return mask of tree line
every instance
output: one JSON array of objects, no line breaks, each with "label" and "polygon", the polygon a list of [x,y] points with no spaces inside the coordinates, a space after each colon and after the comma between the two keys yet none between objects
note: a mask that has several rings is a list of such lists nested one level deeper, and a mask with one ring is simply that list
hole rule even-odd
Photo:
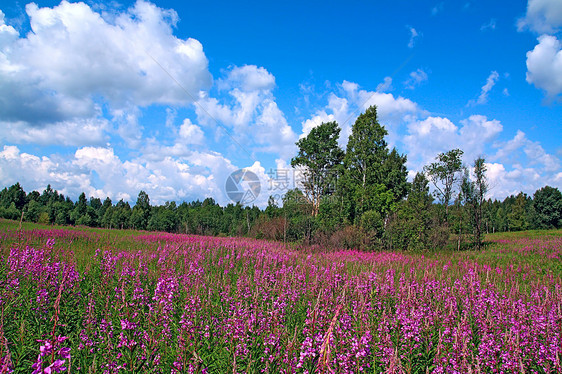
[{"label": "tree line", "polygon": [[358,117],[352,128],[346,150],[341,149],[338,142],[341,129],[336,122],[322,123],[297,142],[298,154],[290,161],[293,167],[300,170],[304,177],[300,186],[287,192],[280,202],[270,198],[265,210],[233,203],[222,207],[211,198],[192,202],[167,202],[163,205],[153,206],[147,193],[141,190],[133,207],[123,199],[115,203],[108,197],[104,201],[81,193],[76,203],[48,186],[43,192],[33,191],[27,194],[18,182],[0,191],[0,217],[10,219],[62,225],[79,225],[108,228],[177,232],[190,234],[244,236],[345,248],[423,250],[442,248],[447,245],[460,249],[469,246],[481,247],[484,233],[562,227],[562,195],[557,188],[546,186],[529,196],[521,192],[502,201],[485,199],[489,189],[484,158],[480,156],[468,166],[462,161],[463,151],[457,148],[440,154],[408,183],[407,156],[389,148],[385,138],[389,134],[378,121],[376,107],[370,107]]}]

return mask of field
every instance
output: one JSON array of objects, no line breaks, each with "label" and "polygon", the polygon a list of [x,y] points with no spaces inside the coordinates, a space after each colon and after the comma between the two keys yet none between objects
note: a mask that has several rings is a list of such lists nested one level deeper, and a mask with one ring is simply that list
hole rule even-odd
[{"label": "field", "polygon": [[240,238],[219,238],[130,231],[101,230],[29,225],[0,221],[0,299],[1,305],[0,372],[29,373],[79,372],[88,373],[449,373],[561,373],[562,337],[562,231],[530,232],[488,236],[484,251],[426,253],[327,251],[317,248],[286,247],[279,243]]}]

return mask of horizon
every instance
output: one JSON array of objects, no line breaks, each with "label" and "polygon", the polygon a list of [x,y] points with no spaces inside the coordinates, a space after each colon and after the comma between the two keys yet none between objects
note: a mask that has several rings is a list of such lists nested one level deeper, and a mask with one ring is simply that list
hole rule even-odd
[{"label": "horizon", "polygon": [[272,192],[271,175],[294,174],[289,162],[297,153],[296,141],[322,122],[337,121],[342,130],[339,144],[344,148],[356,117],[371,105],[377,105],[380,123],[386,127],[388,145],[407,155],[410,178],[441,153],[458,147],[465,152],[464,161],[469,167],[480,154],[486,157],[491,198],[500,200],[523,191],[531,196],[539,188],[548,185],[562,190],[562,145],[560,141],[562,110],[562,4],[555,0],[531,0],[527,3],[426,1],[404,6],[403,2],[351,5],[316,3],[251,4],[213,3],[177,4],[173,2],[76,3],[48,1],[24,4],[11,0],[0,6],[0,178],[7,188],[18,181],[26,192],[45,190],[47,185],[76,201],[82,191],[88,197],[122,199],[133,204],[140,190],[147,192],[153,205],[163,205],[166,201],[189,202],[211,197],[223,207],[230,202],[225,185],[234,171],[245,168],[256,174],[263,190],[254,204],[263,208]]}]

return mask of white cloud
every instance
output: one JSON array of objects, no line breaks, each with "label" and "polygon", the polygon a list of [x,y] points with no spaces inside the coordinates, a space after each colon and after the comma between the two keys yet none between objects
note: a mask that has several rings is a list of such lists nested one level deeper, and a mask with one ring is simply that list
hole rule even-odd
[{"label": "white cloud", "polygon": [[480,95],[476,101],[472,100],[471,99],[467,105],[484,104],[488,102],[488,95],[497,82],[499,78],[499,74],[496,71],[492,71],[488,77],[484,86],[482,86]]},{"label": "white cloud", "polygon": [[203,144],[204,140],[204,134],[200,127],[192,123],[190,119],[186,118],[180,127],[179,132],[180,137],[182,141],[188,144]]},{"label": "white cloud", "polygon": [[77,170],[63,160],[57,160],[56,157],[40,157],[30,154],[20,152],[19,148],[15,146],[4,146],[2,151],[0,151],[0,178],[6,186],[19,182],[26,191],[37,190],[42,190],[49,184],[62,193],[66,195],[70,193],[73,198],[77,198],[79,193],[89,187],[89,183],[90,175]]},{"label": "white cloud", "polygon": [[404,136],[403,142],[406,147],[408,156],[408,166],[414,170],[419,170],[433,160],[439,153],[448,151],[457,147],[464,151],[464,160],[469,164],[477,157],[484,154],[486,146],[501,133],[503,127],[498,120],[489,120],[483,115],[472,115],[467,119],[460,121],[460,128],[447,118],[429,116],[421,121],[413,121],[408,126],[408,134]]},{"label": "white cloud", "polygon": [[540,169],[548,174],[560,170],[561,164],[560,160],[557,157],[546,152],[540,143],[529,140],[524,132],[518,130],[514,138],[506,142],[495,144],[494,146],[498,149],[496,153],[491,159],[518,164],[525,162],[528,166],[532,166],[539,167]]},{"label": "white cloud", "polygon": [[253,65],[245,65],[241,67],[234,66],[228,73],[227,80],[225,81],[221,81],[226,87],[238,87],[245,91],[271,91],[275,86],[275,77],[264,68]]},{"label": "white cloud", "polygon": [[409,79],[404,82],[406,88],[409,89],[413,89],[418,86],[424,82],[428,80],[428,76],[426,72],[422,69],[418,69],[415,71],[411,72],[409,76],[410,76]]},{"label": "white cloud", "polygon": [[[15,146],[5,146],[0,153],[0,177],[6,185],[20,182],[26,191],[44,189],[49,183],[56,189],[75,200],[82,191],[88,196],[104,197],[108,196],[113,199],[123,198],[132,202],[140,190],[145,190],[149,195],[153,204],[161,204],[169,200],[192,200],[204,197],[214,197],[221,205],[230,202],[224,191],[224,184],[228,175],[237,169],[229,160],[214,152],[192,152],[185,157],[177,158],[164,155],[158,159],[147,158],[142,155],[137,159],[123,161],[115,154],[113,149],[108,147],[81,147],[72,155],[68,155],[63,158],[56,156],[46,156],[40,157],[22,152]],[[92,180],[93,173],[97,174],[99,180],[95,186]]]},{"label": "white cloud", "polygon": [[180,39],[174,36],[172,30],[178,19],[175,11],[161,9],[150,3],[139,1],[123,13],[98,13],[84,3],[71,3],[64,1],[52,8],[40,8],[33,3],[26,5],[26,12],[30,19],[31,31],[25,37],[16,37],[13,28],[4,24],[3,15],[0,19],[0,93],[5,99],[0,104],[0,115],[5,121],[16,122],[20,121],[35,125],[61,122],[100,116],[98,100],[108,103],[111,109],[123,109],[154,104],[185,105],[193,100],[174,80],[178,81],[188,93],[195,93],[210,86],[212,79],[207,69],[208,62],[200,43],[194,39]]},{"label": "white cloud", "polygon": [[407,27],[410,32],[410,38],[408,44],[408,48],[413,48],[416,40],[419,36],[419,35],[415,28],[408,26]]},{"label": "white cloud", "polygon": [[518,20],[518,28],[520,31],[528,28],[533,31],[539,33],[554,33],[559,31],[562,26],[562,2],[559,0],[529,0],[525,17]]},{"label": "white cloud", "polygon": [[26,144],[49,145],[54,144],[68,146],[95,145],[101,145],[106,143],[108,139],[107,132],[110,127],[109,122],[102,118],[86,118],[73,121],[66,121],[40,126],[32,127],[21,121],[15,122],[0,122],[0,140],[5,143]]},{"label": "white cloud", "polygon": [[242,147],[244,152],[251,153],[247,150],[262,152],[272,152],[284,157],[288,157],[294,154],[297,136],[289,125],[283,113],[279,108],[271,91],[274,86],[274,78],[266,69],[253,66],[245,66],[241,68],[233,67],[227,74],[226,78],[220,81],[220,87],[229,89],[227,98],[220,101],[216,98],[209,97],[205,92],[201,97],[196,108],[198,121],[201,125],[216,128],[217,125],[226,128],[235,140],[237,147]]},{"label": "white cloud", "polygon": [[331,122],[336,120],[334,114],[328,114],[324,111],[318,111],[315,116],[302,122],[302,133],[299,138],[303,138],[307,136],[313,128],[317,127],[323,123]]},{"label": "white cloud", "polygon": [[302,132],[301,137],[308,135],[311,129],[323,122],[333,121],[337,121],[342,130],[340,136],[340,145],[344,147],[351,132],[351,128],[357,117],[369,107],[373,105],[377,105],[377,114],[380,123],[385,126],[389,133],[388,142],[392,147],[398,142],[398,129],[402,124],[406,123],[420,115],[426,114],[418,106],[418,105],[410,100],[400,96],[396,97],[390,93],[362,90],[357,83],[347,81],[343,81],[339,86],[339,91],[337,94],[333,92],[329,95],[328,104],[322,109],[317,111],[313,117],[302,122]]},{"label": "white cloud", "polygon": [[532,51],[527,52],[527,71],[526,78],[527,82],[534,85],[538,88],[544,90],[549,98],[554,98],[562,92],[562,44],[555,36],[543,35],[538,38],[539,44],[535,46]]}]

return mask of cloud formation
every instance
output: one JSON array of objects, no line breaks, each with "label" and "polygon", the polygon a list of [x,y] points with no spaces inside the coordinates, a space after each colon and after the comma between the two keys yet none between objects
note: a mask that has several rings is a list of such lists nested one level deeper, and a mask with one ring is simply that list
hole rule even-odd
[{"label": "cloud formation", "polygon": [[408,44],[408,48],[410,48],[410,49],[414,47],[416,39],[420,36],[419,35],[415,28],[408,26],[407,27],[409,30],[410,34],[410,38]]},{"label": "cloud formation", "polygon": [[6,99],[0,101],[0,117],[7,122],[21,122],[34,126],[99,117],[105,103],[113,110],[156,104],[184,105],[194,100],[190,94],[197,94],[200,90],[209,88],[212,80],[207,68],[208,62],[200,42],[192,38],[180,39],[173,35],[173,28],[178,20],[177,12],[159,8],[153,4],[140,0],[123,13],[98,13],[84,3],[71,3],[64,1],[52,8],[40,8],[32,2],[25,7],[30,21],[31,32],[22,37],[12,27],[5,24],[3,13],[0,18],[0,95]]},{"label": "cloud formation", "polygon": [[265,68],[252,65],[246,65],[242,67],[234,66],[226,73],[226,77],[220,80],[219,88],[228,90],[228,98],[218,98],[203,94],[198,101],[196,108],[197,117],[200,124],[217,129],[220,133],[223,127],[236,142],[236,146],[239,150],[249,154],[254,151],[275,153],[284,158],[290,157],[295,151],[295,143],[297,136],[289,125],[284,114],[279,108],[272,93],[275,83],[275,79]]},{"label": "cloud formation", "polygon": [[492,71],[488,77],[485,84],[482,86],[480,95],[476,101],[472,100],[471,99],[467,105],[469,105],[484,104],[488,102],[488,95],[499,79],[499,75],[496,71]]},{"label": "cloud formation", "polygon": [[428,75],[424,70],[420,68],[415,71],[411,72],[408,79],[404,82],[405,86],[405,88],[409,89],[413,89],[415,88],[424,82],[428,80]]},{"label": "cloud formation", "polygon": [[537,33],[542,34],[546,33],[549,34],[557,33],[562,28],[562,3],[558,0],[529,0],[528,2],[526,15],[523,18],[519,19],[517,25],[519,30],[529,29]]},{"label": "cloud formation", "polygon": [[555,98],[562,93],[562,43],[555,36],[543,35],[538,38],[539,42],[532,51],[527,52],[527,61],[526,59],[527,71],[526,78],[527,82],[544,91],[549,99]]}]

